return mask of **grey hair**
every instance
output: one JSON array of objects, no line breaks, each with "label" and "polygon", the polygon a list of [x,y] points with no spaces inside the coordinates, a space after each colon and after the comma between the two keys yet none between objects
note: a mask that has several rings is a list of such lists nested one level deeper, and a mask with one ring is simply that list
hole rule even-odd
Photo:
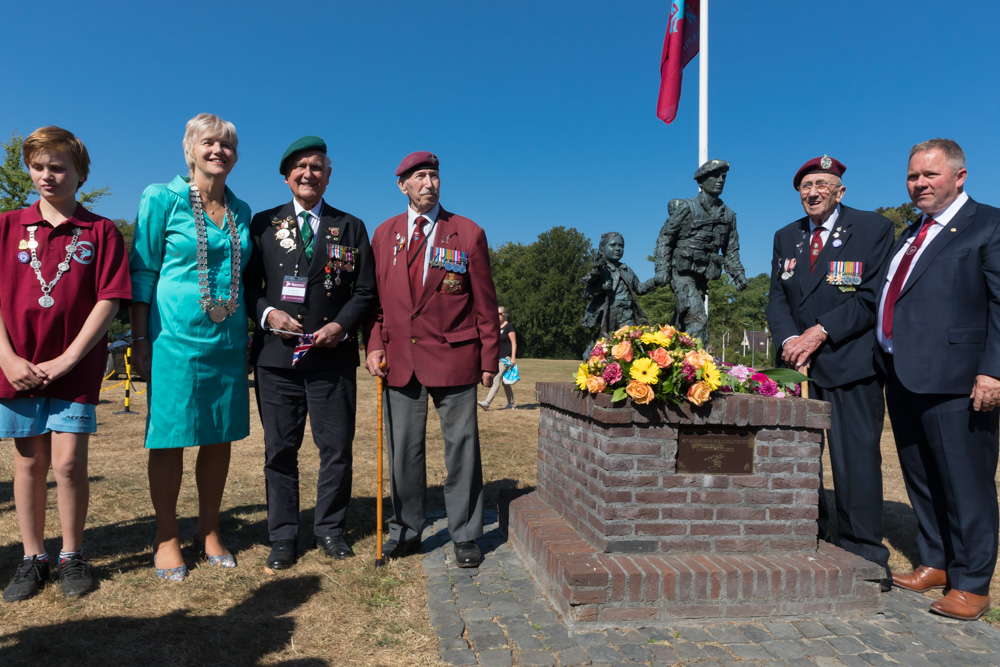
[{"label": "grey hair", "polygon": [[193,152],[196,141],[206,133],[216,133],[231,144],[238,158],[238,137],[236,129],[233,123],[224,120],[214,114],[206,113],[200,113],[187,122],[182,144],[189,172],[193,171],[195,161]]},{"label": "grey hair", "polygon": [[940,150],[954,173],[966,168],[966,157],[964,152],[957,142],[951,139],[937,138],[916,144],[912,147],[909,154],[909,159],[912,159],[916,154],[933,150]]}]

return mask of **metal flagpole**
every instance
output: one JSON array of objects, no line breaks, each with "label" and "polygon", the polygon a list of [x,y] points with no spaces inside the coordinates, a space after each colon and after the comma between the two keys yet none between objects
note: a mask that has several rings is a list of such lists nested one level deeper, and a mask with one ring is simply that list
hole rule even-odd
[{"label": "metal flagpole", "polygon": [[699,43],[699,161],[697,167],[708,161],[708,45],[708,0],[700,0],[700,11],[699,22],[700,26]]},{"label": "metal flagpole", "polygon": [[[700,7],[699,24],[700,28],[699,41],[699,160],[696,168],[707,162],[708,158],[708,0],[700,0]],[[708,295],[706,291],[704,302],[706,317],[708,317],[709,309]]]}]

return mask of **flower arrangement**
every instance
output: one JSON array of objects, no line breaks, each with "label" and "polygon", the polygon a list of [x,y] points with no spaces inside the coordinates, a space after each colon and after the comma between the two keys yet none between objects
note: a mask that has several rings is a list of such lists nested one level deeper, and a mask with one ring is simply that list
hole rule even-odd
[{"label": "flower arrangement", "polygon": [[713,393],[753,393],[766,396],[783,397],[798,394],[798,383],[807,377],[789,369],[774,369],[758,371],[745,366],[719,366],[708,352],[699,346],[699,341],[670,326],[641,326],[624,326],[606,338],[599,339],[590,351],[589,359],[580,365],[576,374],[577,389],[594,394],[609,393],[616,402],[629,397],[637,404],[648,404],[654,399],[677,402],[687,401],[699,407],[710,400]]}]

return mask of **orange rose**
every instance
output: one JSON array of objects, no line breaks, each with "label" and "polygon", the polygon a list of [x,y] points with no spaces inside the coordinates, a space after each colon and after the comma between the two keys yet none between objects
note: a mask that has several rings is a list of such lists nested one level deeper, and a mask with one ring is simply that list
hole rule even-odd
[{"label": "orange rose", "polygon": [[711,398],[711,391],[707,383],[703,381],[698,381],[691,385],[687,393],[687,399],[693,404],[697,406],[701,406]]},{"label": "orange rose", "polygon": [[669,325],[666,325],[659,327],[660,332],[664,334],[669,340],[676,334],[676,330],[673,326]]},{"label": "orange rose", "polygon": [[593,394],[599,393],[606,388],[606,383],[601,376],[593,375],[587,377],[585,382],[587,391]]},{"label": "orange rose", "polygon": [[672,360],[666,349],[659,347],[649,353],[650,358],[655,362],[660,369],[668,368],[672,364]]},{"label": "orange rose", "polygon": [[627,394],[632,398],[635,403],[642,404],[648,404],[654,399],[654,392],[651,386],[639,380],[631,380],[625,388]]},{"label": "orange rose", "polygon": [[623,341],[612,348],[612,355],[615,359],[627,362],[631,362],[633,358],[633,353],[630,341]]},{"label": "orange rose", "polygon": [[706,362],[712,361],[712,356],[703,350],[692,350],[687,353],[684,358],[684,361],[696,369],[702,368]]}]

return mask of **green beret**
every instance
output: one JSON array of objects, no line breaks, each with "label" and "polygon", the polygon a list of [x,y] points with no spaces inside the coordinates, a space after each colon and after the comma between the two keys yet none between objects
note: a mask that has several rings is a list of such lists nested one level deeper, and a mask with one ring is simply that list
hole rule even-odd
[{"label": "green beret", "polygon": [[284,176],[286,175],[286,163],[294,154],[302,151],[311,150],[318,151],[325,155],[327,154],[327,146],[325,142],[322,138],[310,135],[302,137],[294,142],[286,149],[281,158],[279,169],[280,173]]}]

